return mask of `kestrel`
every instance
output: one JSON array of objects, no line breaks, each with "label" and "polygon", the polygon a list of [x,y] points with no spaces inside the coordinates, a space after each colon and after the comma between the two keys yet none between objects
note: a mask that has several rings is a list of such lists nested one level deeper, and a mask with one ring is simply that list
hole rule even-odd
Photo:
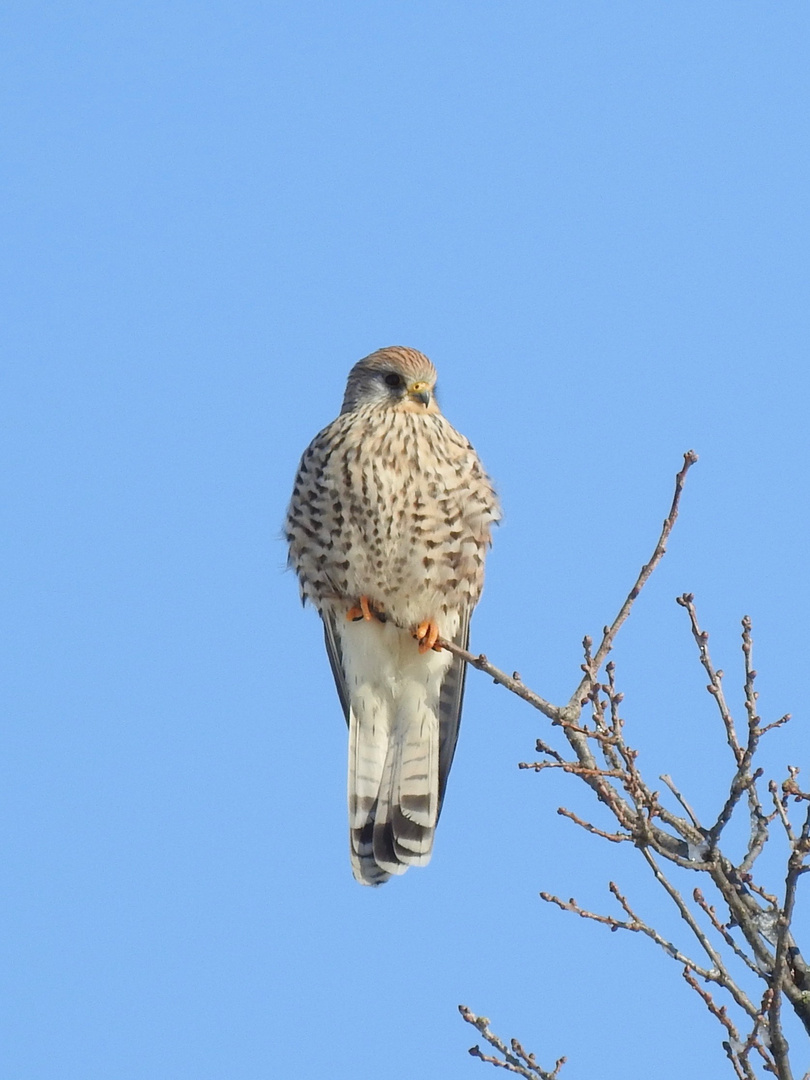
[{"label": "kestrel", "polygon": [[303,601],[311,600],[322,618],[329,659],[349,729],[348,799],[351,865],[357,881],[375,886],[413,865],[427,864],[457,740],[466,669],[464,662],[434,645],[439,637],[467,648],[470,616],[483,588],[484,559],[499,512],[496,494],[472,446],[441,414],[435,397],[436,369],[427,357],[413,349],[386,347],[359,361],[350,371],[340,416],[316,436],[303,455],[295,481],[285,529]]}]

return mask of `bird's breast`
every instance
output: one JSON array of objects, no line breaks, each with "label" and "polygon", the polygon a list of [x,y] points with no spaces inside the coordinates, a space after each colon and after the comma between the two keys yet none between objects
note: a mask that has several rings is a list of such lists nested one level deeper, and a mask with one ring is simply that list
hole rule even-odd
[{"label": "bird's breast", "polygon": [[349,597],[367,595],[385,609],[394,620],[405,625],[476,600],[481,587],[483,557],[489,539],[492,493],[472,450],[457,434],[455,440],[448,439],[443,418],[394,414],[381,423],[360,427],[328,461],[329,487],[335,494],[334,510],[343,523],[334,537],[334,563],[340,570],[341,586]]}]

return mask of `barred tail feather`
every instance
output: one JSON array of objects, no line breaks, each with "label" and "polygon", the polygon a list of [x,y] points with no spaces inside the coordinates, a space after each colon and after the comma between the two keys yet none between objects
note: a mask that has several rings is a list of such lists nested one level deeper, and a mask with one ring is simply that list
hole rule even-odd
[{"label": "barred tail feather", "polygon": [[[357,881],[367,884],[379,884],[390,876],[404,873],[409,866],[427,864],[431,856],[438,808],[438,717],[424,706],[416,716],[411,713],[406,722],[398,724],[388,738],[382,770],[378,770],[381,746],[376,729],[358,720],[353,709],[350,724],[350,740],[349,797],[352,868]],[[375,797],[370,789],[374,775],[380,775]]]},{"label": "barred tail feather", "polygon": [[382,869],[375,859],[373,837],[379,790],[384,778],[389,747],[389,725],[387,711],[380,702],[367,702],[359,695],[350,710],[349,729],[348,799],[351,863],[355,878],[362,883],[374,885],[386,881],[390,875]]},{"label": "barred tail feather", "polygon": [[[444,653],[418,654],[411,636],[390,624],[370,623],[355,624],[325,619],[327,646],[349,726],[348,799],[351,865],[355,878],[363,884],[378,885],[414,865],[426,865],[430,858],[441,799],[441,789],[455,744],[460,687],[452,694],[452,708],[448,710],[441,688],[452,658]],[[451,711],[449,730],[445,713]]]},{"label": "barred tail feather", "polygon": [[411,865],[426,865],[430,859],[438,811],[438,775],[439,723],[436,714],[423,704],[420,710],[410,717],[402,738],[398,775],[395,779],[392,803],[392,819],[396,851],[399,858]]}]

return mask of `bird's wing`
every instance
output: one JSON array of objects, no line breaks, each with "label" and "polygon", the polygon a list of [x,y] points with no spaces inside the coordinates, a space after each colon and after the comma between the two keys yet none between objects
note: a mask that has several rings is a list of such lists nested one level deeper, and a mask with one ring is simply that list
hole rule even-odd
[{"label": "bird's wing", "polygon": [[[466,662],[454,655],[453,660],[442,681],[439,700],[439,800],[437,818],[440,812],[445,790],[457,743],[464,692],[467,666]],[[453,643],[464,649],[468,649],[471,608],[466,606],[461,612],[458,630],[453,638]]]},{"label": "bird's wing", "polygon": [[322,614],[326,649],[341,704],[347,724],[349,723],[350,709],[350,697],[347,683],[340,635],[339,635],[337,621],[339,617],[335,612],[326,610]]}]

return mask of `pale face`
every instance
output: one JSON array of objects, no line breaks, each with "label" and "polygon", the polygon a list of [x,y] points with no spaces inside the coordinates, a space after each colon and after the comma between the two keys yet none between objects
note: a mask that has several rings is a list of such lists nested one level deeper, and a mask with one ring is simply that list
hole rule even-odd
[{"label": "pale face", "polygon": [[435,397],[436,371],[428,358],[413,350],[392,347],[377,352],[357,363],[349,374],[342,412],[352,411],[362,406],[372,405],[393,408],[400,412],[423,414],[439,412]]}]

